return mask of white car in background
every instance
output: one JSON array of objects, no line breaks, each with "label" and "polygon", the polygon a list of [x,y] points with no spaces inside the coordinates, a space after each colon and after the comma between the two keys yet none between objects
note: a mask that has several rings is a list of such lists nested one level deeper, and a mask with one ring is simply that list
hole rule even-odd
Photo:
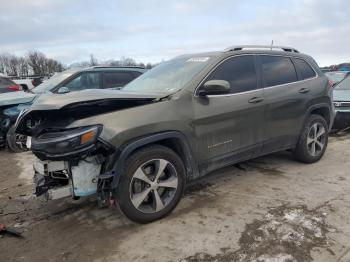
[{"label": "white car in background", "polygon": [[42,80],[43,79],[38,77],[36,78],[12,78],[12,82],[13,81],[17,84],[21,86],[24,91],[28,91],[31,90],[43,82]]}]

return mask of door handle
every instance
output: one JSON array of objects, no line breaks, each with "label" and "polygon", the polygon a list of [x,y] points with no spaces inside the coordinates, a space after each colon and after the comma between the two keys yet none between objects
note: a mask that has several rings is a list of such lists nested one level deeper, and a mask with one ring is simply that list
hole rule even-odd
[{"label": "door handle", "polygon": [[303,93],[301,94],[308,93],[310,90],[307,88],[301,88],[299,91],[299,93]]},{"label": "door handle", "polygon": [[263,101],[265,99],[261,97],[254,97],[252,98],[247,102],[252,103],[258,103]]}]

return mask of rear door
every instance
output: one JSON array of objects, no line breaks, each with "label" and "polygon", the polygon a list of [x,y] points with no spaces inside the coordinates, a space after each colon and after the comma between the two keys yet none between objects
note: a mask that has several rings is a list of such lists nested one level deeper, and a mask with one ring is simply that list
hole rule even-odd
[{"label": "rear door", "polygon": [[[209,80],[227,80],[230,84],[231,90],[230,94],[220,95],[210,95],[206,97],[195,96],[194,105],[194,124],[197,146],[197,154],[199,158],[201,170],[210,171],[228,164],[253,157],[260,154],[264,137],[264,110],[263,91],[258,88],[258,79],[256,70],[255,57],[252,55],[243,55],[229,58],[222,62],[202,83],[203,84]],[[201,87],[197,88],[198,93]]]},{"label": "rear door", "polygon": [[294,145],[298,137],[305,114],[306,104],[308,100],[306,94],[308,91],[307,83],[300,81],[297,74],[293,61],[290,57],[267,55],[259,55],[262,77],[262,81],[264,89],[264,95],[266,102],[266,139],[263,150],[266,153],[285,149]]},{"label": "rear door", "polygon": [[103,88],[116,88],[116,89],[120,88],[124,86],[130,82],[138,76],[138,74],[131,71],[112,71],[108,72],[104,72],[103,75]]}]

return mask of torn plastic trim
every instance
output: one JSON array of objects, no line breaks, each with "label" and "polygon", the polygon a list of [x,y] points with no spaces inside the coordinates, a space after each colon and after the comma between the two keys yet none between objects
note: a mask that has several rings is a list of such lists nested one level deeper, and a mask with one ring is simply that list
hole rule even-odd
[{"label": "torn plastic trim", "polygon": [[70,161],[54,161],[46,160],[44,161],[38,160],[34,162],[33,167],[35,171],[34,180],[36,189],[35,193],[38,197],[44,195],[46,200],[51,200],[69,197],[73,198],[91,195],[95,194],[97,190],[97,177],[101,170],[103,164],[98,154],[94,156],[90,156],[84,159],[80,159],[74,166]]}]

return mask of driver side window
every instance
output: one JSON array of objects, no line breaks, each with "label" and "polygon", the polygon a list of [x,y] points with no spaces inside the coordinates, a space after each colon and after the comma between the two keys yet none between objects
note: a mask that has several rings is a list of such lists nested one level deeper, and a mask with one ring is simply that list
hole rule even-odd
[{"label": "driver side window", "polygon": [[100,74],[97,72],[87,72],[81,74],[66,84],[64,86],[68,88],[70,92],[75,91],[79,91],[87,89],[99,89],[100,87]]},{"label": "driver side window", "polygon": [[224,80],[230,83],[230,93],[232,94],[244,92],[254,90],[257,88],[257,79],[255,65],[255,60],[254,56],[250,55],[245,55],[243,56],[238,56],[230,58],[226,60],[217,67],[208,77],[205,82],[212,80]]}]

